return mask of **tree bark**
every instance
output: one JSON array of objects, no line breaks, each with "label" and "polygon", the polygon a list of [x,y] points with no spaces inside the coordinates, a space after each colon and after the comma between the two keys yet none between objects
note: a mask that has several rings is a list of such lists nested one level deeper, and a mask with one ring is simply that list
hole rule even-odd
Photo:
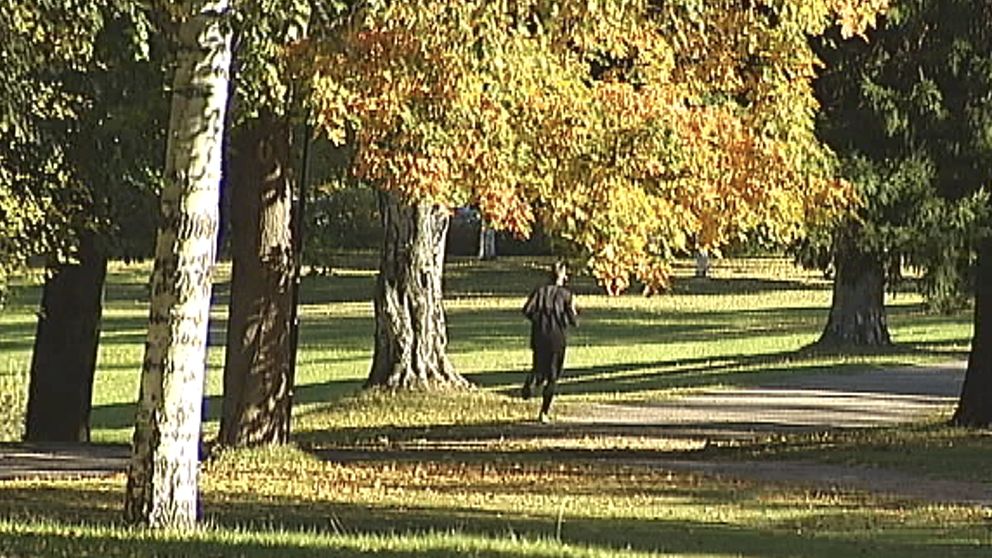
[{"label": "tree bark", "polygon": [[951,420],[953,425],[969,427],[987,427],[992,425],[992,239],[985,239],[979,248],[975,288],[974,331],[968,365],[957,408]]},{"label": "tree bark", "polygon": [[232,164],[228,183],[232,190],[232,213],[238,217],[231,224],[231,250],[233,261],[224,380],[224,399],[219,438],[222,444],[232,446],[248,446],[288,442],[292,388],[291,368],[292,350],[290,342],[294,278],[294,254],[291,224],[292,195],[294,174],[291,162],[291,129],[286,119],[267,113],[246,126],[232,141]]},{"label": "tree bark", "polygon": [[445,208],[427,203],[407,204],[394,194],[382,192],[378,195],[384,228],[384,241],[374,299],[375,313],[375,344],[371,372],[365,385],[407,389],[447,389],[468,387],[470,383],[454,370],[446,352],[447,340],[446,321],[442,298],[442,280],[445,240],[450,216]]},{"label": "tree bark", "polygon": [[851,248],[838,252],[835,261],[836,271],[833,288],[833,297],[828,322],[818,342],[819,345],[828,346],[848,345],[863,346],[883,346],[892,344],[887,325],[887,317],[884,304],[885,276],[882,264],[876,256]]},{"label": "tree bark", "polygon": [[102,298],[107,266],[107,256],[96,248],[94,236],[87,234],[81,237],[77,263],[59,265],[45,281],[31,364],[25,440],[40,442],[88,442],[90,438],[90,418],[92,390],[96,365],[102,307]]},{"label": "tree bark", "polygon": [[218,228],[218,205],[221,174],[222,146],[231,57],[231,37],[228,0],[187,1],[178,34],[178,52],[174,79],[159,227],[151,283],[150,314],[131,457],[128,472],[124,511],[126,520],[159,528],[189,529],[196,523],[198,512],[198,465],[202,402],[212,278]]}]

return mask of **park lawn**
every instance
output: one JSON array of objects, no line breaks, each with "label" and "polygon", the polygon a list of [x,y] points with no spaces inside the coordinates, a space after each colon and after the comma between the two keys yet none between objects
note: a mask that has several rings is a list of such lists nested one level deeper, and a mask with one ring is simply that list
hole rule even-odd
[{"label": "park lawn", "polygon": [[[646,400],[669,396],[681,390],[750,383],[774,375],[918,364],[960,358],[968,349],[971,332],[970,315],[964,312],[949,316],[927,314],[918,295],[902,292],[889,296],[890,327],[897,346],[891,350],[854,355],[812,353],[801,349],[816,339],[825,321],[830,298],[829,283],[816,273],[801,271],[781,257],[718,261],[711,280],[690,279],[688,265],[679,267],[673,293],[649,298],[634,293],[614,298],[603,296],[588,277],[579,277],[575,284],[580,308],[580,326],[572,335],[561,402]],[[503,258],[489,263],[460,258],[448,263],[445,284],[449,322],[450,356],[457,369],[486,391],[512,394],[529,366],[528,328],[519,311],[528,290],[543,281],[544,260],[537,258]],[[301,333],[294,412],[298,415],[318,414],[359,389],[370,364],[373,329],[371,297],[377,265],[373,254],[340,255],[331,276],[306,278],[302,292]],[[147,315],[148,264],[117,264],[110,269],[92,411],[93,441],[124,443],[130,439]],[[23,284],[15,287],[7,307],[0,311],[0,440],[19,439],[40,288]],[[216,432],[220,400],[228,267],[218,267],[207,379],[207,433]]]},{"label": "park lawn", "polygon": [[[374,552],[388,556],[576,556],[673,554],[679,556],[986,556],[992,546],[989,512],[977,507],[936,505],[855,494],[823,492],[703,478],[626,465],[622,459],[596,460],[598,452],[692,458],[718,452],[720,458],[803,458],[888,466],[908,462],[912,469],[937,476],[948,460],[972,464],[952,469],[968,480],[967,469],[992,454],[989,436],[929,426],[767,441],[746,447],[703,448],[699,442],[535,425],[536,404],[513,397],[530,361],[526,325],[518,311],[528,290],[542,281],[540,258],[504,258],[494,262],[456,260],[448,264],[446,287],[452,361],[481,389],[456,395],[396,394],[359,391],[371,358],[374,258],[369,255],[343,255],[331,276],[306,278],[302,295],[302,325],[292,447],[225,453],[204,467],[203,483],[205,527],[187,535],[128,529],[119,523],[124,477],[0,482],[0,555],[90,556],[205,555],[265,556],[356,555]],[[672,294],[647,298],[634,294],[613,298],[600,295],[587,277],[576,280],[581,322],[572,339],[559,409],[564,413],[588,402],[648,400],[717,385],[740,385],[782,375],[919,364],[963,357],[971,336],[970,314],[929,315],[917,295],[901,292],[890,298],[890,322],[896,348],[854,356],[805,351],[823,326],[830,297],[829,283],[778,258],[718,261],[712,280],[690,279],[684,265]],[[147,266],[116,264],[110,274],[92,421],[95,441],[121,443],[129,439],[147,316]],[[39,289],[22,286],[0,316],[0,439],[18,438]],[[222,266],[211,335],[207,437],[216,430],[227,293]],[[886,459],[888,449],[897,445],[914,460]],[[417,456],[391,460],[390,451]]]},{"label": "park lawn", "polygon": [[188,535],[125,528],[118,522],[124,476],[84,480],[1,482],[0,555],[89,556],[203,555],[208,556],[348,556],[375,553],[393,557],[434,556],[815,556],[925,557],[940,553],[952,556],[987,556],[992,540],[989,511],[976,507],[939,506],[852,494],[784,489],[618,465],[560,462],[467,462],[452,460],[405,462],[329,462],[294,448],[226,452],[205,466],[202,480],[204,527]]}]

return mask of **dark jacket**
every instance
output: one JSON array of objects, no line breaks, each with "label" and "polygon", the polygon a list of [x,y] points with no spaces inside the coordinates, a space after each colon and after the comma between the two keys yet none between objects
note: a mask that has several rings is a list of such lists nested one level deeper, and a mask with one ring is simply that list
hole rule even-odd
[{"label": "dark jacket", "polygon": [[550,284],[539,288],[532,292],[523,308],[523,313],[531,322],[531,345],[532,349],[540,348],[544,349],[559,350],[564,348],[566,343],[566,331],[568,327],[577,325],[575,309],[573,303],[572,294],[566,287]]}]

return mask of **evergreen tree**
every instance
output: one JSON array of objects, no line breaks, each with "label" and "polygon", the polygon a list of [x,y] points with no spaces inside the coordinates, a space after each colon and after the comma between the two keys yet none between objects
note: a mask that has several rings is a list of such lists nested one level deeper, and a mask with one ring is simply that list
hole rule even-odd
[{"label": "evergreen tree", "polygon": [[856,187],[859,202],[856,211],[831,227],[816,231],[805,239],[799,250],[799,259],[808,265],[835,266],[834,295],[829,320],[819,343],[827,344],[877,345],[890,343],[883,301],[885,288],[899,279],[904,264],[913,265],[925,271],[922,287],[935,306],[946,307],[962,284],[962,268],[987,212],[984,193],[962,187],[949,177],[947,170],[957,164],[955,155],[939,146],[927,121],[949,117],[951,108],[947,103],[954,93],[950,82],[937,80],[926,62],[935,35],[947,33],[945,40],[953,40],[954,32],[943,25],[936,34],[932,22],[943,11],[925,2],[907,1],[893,4],[877,28],[869,31],[866,38],[843,40],[835,34],[817,41],[818,51],[825,64],[814,86],[822,108],[818,119],[817,134],[838,153],[841,174]]}]

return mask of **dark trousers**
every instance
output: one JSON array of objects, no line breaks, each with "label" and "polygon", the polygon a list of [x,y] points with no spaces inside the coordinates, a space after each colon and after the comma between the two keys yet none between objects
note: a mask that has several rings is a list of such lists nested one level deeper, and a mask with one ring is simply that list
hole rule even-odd
[{"label": "dark trousers", "polygon": [[549,413],[556,391],[557,383],[563,371],[563,367],[565,352],[565,346],[553,346],[539,345],[533,348],[533,361],[532,370],[525,381],[523,392],[528,397],[534,386],[544,384],[541,413]]}]

